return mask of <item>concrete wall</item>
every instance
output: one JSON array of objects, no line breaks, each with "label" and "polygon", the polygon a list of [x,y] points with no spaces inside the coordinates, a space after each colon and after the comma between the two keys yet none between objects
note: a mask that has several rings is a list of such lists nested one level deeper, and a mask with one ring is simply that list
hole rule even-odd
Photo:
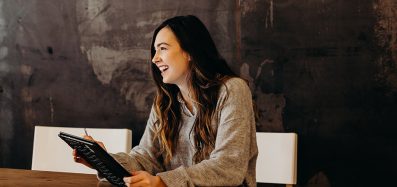
[{"label": "concrete wall", "polygon": [[149,75],[149,49],[153,29],[165,19],[177,15],[194,14],[201,18],[208,27],[220,51],[234,70],[249,81],[259,112],[258,131],[285,132],[297,132],[299,136],[299,146],[298,181],[301,186],[335,186],[392,184],[393,178],[397,176],[397,139],[395,135],[397,118],[397,2],[393,0],[276,0],[170,1],[160,0],[150,1],[136,0],[132,1],[92,0],[0,0],[0,167],[30,168],[34,125],[121,128],[130,128],[133,132],[133,145],[137,144],[143,132],[155,89]]}]

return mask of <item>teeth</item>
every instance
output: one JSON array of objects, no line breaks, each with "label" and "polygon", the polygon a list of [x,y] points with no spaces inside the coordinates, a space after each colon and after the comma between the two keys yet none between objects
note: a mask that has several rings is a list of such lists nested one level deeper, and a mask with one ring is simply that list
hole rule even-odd
[{"label": "teeth", "polygon": [[167,70],[168,68],[168,66],[166,65],[161,65],[163,66],[159,66],[160,71],[163,72]]}]

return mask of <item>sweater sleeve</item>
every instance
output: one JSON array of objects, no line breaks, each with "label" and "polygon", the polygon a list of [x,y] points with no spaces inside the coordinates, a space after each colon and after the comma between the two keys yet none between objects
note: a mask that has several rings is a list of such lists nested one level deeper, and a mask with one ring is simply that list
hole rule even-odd
[{"label": "sweater sleeve", "polygon": [[164,171],[164,167],[160,161],[162,156],[159,147],[159,143],[157,139],[155,139],[155,124],[157,119],[155,113],[154,109],[152,108],[147,124],[146,128],[139,144],[132,149],[128,154],[123,152],[115,154],[111,154],[120,164],[130,172],[134,171],[143,170],[148,172],[153,175],[159,172]]},{"label": "sweater sleeve", "polygon": [[170,171],[163,172],[156,174],[169,186],[237,186],[242,184],[246,175],[250,157],[250,145],[253,137],[252,125],[255,125],[254,119],[251,93],[246,83],[240,79],[234,78],[226,81],[226,87],[222,87],[218,101],[219,115],[219,121],[216,138],[215,148],[211,153],[209,158],[189,167],[182,166]]}]

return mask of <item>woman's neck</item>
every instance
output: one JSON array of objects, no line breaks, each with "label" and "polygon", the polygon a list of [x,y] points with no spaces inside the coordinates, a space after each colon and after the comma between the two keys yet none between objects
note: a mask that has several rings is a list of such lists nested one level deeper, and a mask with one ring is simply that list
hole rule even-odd
[{"label": "woman's neck", "polygon": [[185,102],[187,107],[192,114],[193,111],[193,101],[194,97],[193,92],[190,91],[192,90],[187,87],[179,87],[180,91],[181,91],[182,97]]}]

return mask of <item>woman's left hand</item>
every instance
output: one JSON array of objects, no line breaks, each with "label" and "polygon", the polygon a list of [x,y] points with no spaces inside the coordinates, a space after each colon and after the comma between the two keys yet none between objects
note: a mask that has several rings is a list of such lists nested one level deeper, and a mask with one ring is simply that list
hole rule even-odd
[{"label": "woman's left hand", "polygon": [[165,183],[163,182],[159,176],[154,176],[145,171],[134,171],[136,172],[132,172],[132,176],[123,178],[124,181],[127,187],[141,186],[144,187],[166,187]]}]

